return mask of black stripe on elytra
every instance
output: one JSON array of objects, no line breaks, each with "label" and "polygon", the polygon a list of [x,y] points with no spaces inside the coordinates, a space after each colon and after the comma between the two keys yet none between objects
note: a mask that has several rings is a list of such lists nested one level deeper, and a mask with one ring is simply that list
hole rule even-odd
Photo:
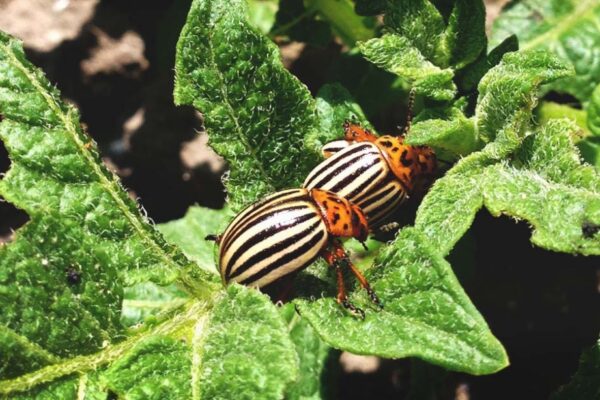
[{"label": "black stripe on elytra", "polygon": [[[321,174],[326,170],[330,168],[335,168],[339,163],[345,161],[346,157],[362,151],[366,149],[371,149],[370,144],[358,144],[345,148],[349,150],[333,160],[330,158],[324,161],[315,168],[311,174],[312,176],[309,181],[305,182],[302,187],[309,187],[314,180]],[[341,154],[339,151],[336,155]]]},{"label": "black stripe on elytra", "polygon": [[[311,210],[312,211],[289,220],[287,224],[272,224],[262,231],[254,235],[248,240],[244,242],[241,246],[237,248],[230,258],[225,272],[225,276],[229,276],[231,272],[232,267],[237,261],[241,255],[253,246],[259,243],[269,237],[292,227],[299,223],[303,222],[315,217],[315,212]],[[280,210],[276,213],[266,214],[269,217],[273,217],[278,213],[290,210],[291,209]],[[261,220],[265,220],[264,215],[261,216]],[[305,208],[305,206],[300,206],[296,208]]]},{"label": "black stripe on elytra", "polygon": [[231,275],[226,278],[229,280],[235,278],[247,270],[252,266],[257,264],[277,253],[289,247],[298,241],[305,237],[322,223],[322,219],[318,219],[314,224],[291,236],[286,237],[286,239],[274,244],[269,247],[265,248],[254,254],[243,263],[239,267],[235,269]]},{"label": "black stripe on elytra", "polygon": [[395,198],[393,202],[385,203],[390,205],[386,208],[381,210],[376,214],[369,213],[367,217],[369,222],[369,227],[372,229],[379,225],[381,222],[386,220],[391,214],[402,202],[403,198],[399,199]]},{"label": "black stripe on elytra", "polygon": [[[373,180],[379,176],[382,171],[385,173],[386,172],[383,168],[379,168],[362,183],[352,190],[351,192],[344,196],[348,199],[354,202],[353,198],[361,193],[365,190],[367,186],[373,184]],[[331,189],[334,192],[338,192],[342,190],[342,188],[337,189]],[[342,182],[346,181],[345,178]],[[385,177],[385,174],[382,176]],[[337,188],[337,184],[336,187]]]},{"label": "black stripe on elytra", "polygon": [[[262,269],[253,275],[240,282],[242,284],[246,285],[261,278],[280,267],[297,258],[308,251],[318,243],[322,239],[326,232],[319,230],[303,245],[293,251],[286,254],[268,266]],[[297,270],[304,268],[317,258],[319,253],[317,252],[315,256],[310,260],[302,265]]]},{"label": "black stripe on elytra", "polygon": [[224,250],[228,248],[232,238],[236,237],[239,231],[247,227],[248,224],[252,222],[256,215],[266,210],[270,207],[275,207],[288,202],[294,202],[302,200],[309,200],[308,194],[297,189],[293,189],[299,193],[291,197],[281,199],[285,196],[293,193],[291,190],[286,193],[274,195],[267,201],[263,201],[253,210],[252,210],[240,220],[236,222],[236,225],[222,242],[221,247]]},{"label": "black stripe on elytra", "polygon": [[[313,186],[317,188],[323,187],[334,177],[340,174],[345,171],[349,167],[355,167],[351,174],[343,180],[346,184],[350,181],[354,179],[365,170],[380,162],[379,157],[376,156],[372,158],[371,164],[366,165],[360,165],[360,168],[356,168],[357,160],[358,157],[354,157],[344,163],[340,165],[335,168],[331,168],[329,172],[318,180]],[[370,154],[372,157],[375,153],[366,153],[365,157]],[[336,192],[333,188],[329,191]],[[334,186],[338,187],[339,185]]]},{"label": "black stripe on elytra", "polygon": [[369,206],[384,198],[392,192],[394,188],[394,185],[390,185],[388,188],[366,199],[362,202],[358,204],[362,209],[366,209]]}]

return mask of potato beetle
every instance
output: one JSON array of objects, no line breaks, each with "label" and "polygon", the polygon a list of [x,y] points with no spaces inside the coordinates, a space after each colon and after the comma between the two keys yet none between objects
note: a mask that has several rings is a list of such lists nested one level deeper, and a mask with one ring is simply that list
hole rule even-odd
[{"label": "potato beetle", "polygon": [[342,269],[346,267],[355,275],[374,303],[380,306],[379,300],[359,270],[353,265],[338,238],[355,238],[361,242],[365,241],[369,233],[368,222],[361,209],[346,199],[325,190],[298,188],[277,192],[247,207],[234,218],[222,235],[206,238],[215,240],[219,246],[219,269],[224,284],[235,282],[253,287],[262,288],[285,276],[305,268],[320,256],[336,271],[338,288],[337,302],[359,316],[364,317],[364,312],[349,302],[344,285]]},{"label": "potato beetle", "polygon": [[381,226],[407,197],[431,177],[436,168],[436,158],[432,149],[425,146],[412,146],[404,144],[404,137],[387,135],[378,137],[360,126],[346,121],[343,126],[346,140],[339,140],[326,144],[322,150],[325,159],[310,172],[303,184],[303,188],[327,190],[347,199],[361,208],[367,217],[371,229]]}]

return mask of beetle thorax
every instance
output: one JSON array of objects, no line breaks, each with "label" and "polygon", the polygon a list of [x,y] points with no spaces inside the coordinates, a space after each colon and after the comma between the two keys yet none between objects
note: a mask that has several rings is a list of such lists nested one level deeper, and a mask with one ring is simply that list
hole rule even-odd
[{"label": "beetle thorax", "polygon": [[378,138],[375,143],[385,158],[391,170],[409,193],[414,189],[415,185],[422,177],[431,175],[434,171],[436,166],[435,157],[432,149],[425,146],[412,146],[404,144],[404,138],[387,135]]},{"label": "beetle thorax", "polygon": [[342,237],[353,237],[362,242],[366,240],[369,231],[367,220],[362,210],[345,198],[340,197],[331,192],[318,189],[310,189],[310,195],[319,208],[323,219],[327,226],[329,233],[335,236]]}]

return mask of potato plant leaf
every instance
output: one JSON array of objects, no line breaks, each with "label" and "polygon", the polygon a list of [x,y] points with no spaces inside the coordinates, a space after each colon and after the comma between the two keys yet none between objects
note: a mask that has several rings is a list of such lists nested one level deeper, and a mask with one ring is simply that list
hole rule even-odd
[{"label": "potato plant leaf", "polygon": [[277,46],[247,23],[246,1],[205,0],[193,2],[177,46],[175,99],[178,104],[191,104],[203,113],[207,130],[210,136],[210,145],[230,163],[231,171],[226,184],[232,209],[236,211],[265,194],[283,188],[298,186],[318,159],[304,148],[304,135],[318,126],[314,101],[306,87],[283,67]]},{"label": "potato plant leaf", "polygon": [[586,350],[581,356],[578,370],[572,378],[570,382],[563,386],[555,393],[551,396],[550,400],[584,400],[600,398],[600,339],[593,347]]},{"label": "potato plant leaf", "polygon": [[214,234],[219,234],[223,232],[234,215],[228,208],[217,210],[194,206],[189,208],[185,216],[181,219],[158,225],[158,228],[168,242],[179,247],[183,253],[203,269],[212,274],[218,274],[218,270],[215,263],[216,259],[215,246],[214,242],[205,239],[207,235]]},{"label": "potato plant leaf", "polygon": [[285,398],[292,400],[307,400],[311,399],[316,400],[325,398],[328,391],[328,386],[331,382],[328,370],[328,363],[332,355],[338,353],[330,349],[332,348],[322,341],[315,331],[308,322],[300,317],[292,303],[288,303],[279,310],[283,318],[287,323],[291,339],[293,341],[299,361],[299,379],[286,388]]},{"label": "potato plant leaf", "polygon": [[287,329],[277,310],[268,297],[255,290],[237,285],[231,285],[224,296],[216,302],[210,317],[201,319],[195,324],[192,340],[192,388],[195,399],[281,399],[286,386],[298,378],[298,359]]},{"label": "potato plant leaf", "polygon": [[60,100],[57,92],[36,68],[26,60],[20,42],[0,32],[0,112],[3,119],[0,125],[0,136],[9,152],[13,165],[0,183],[0,196],[27,212],[30,222],[17,232],[13,242],[0,246],[0,337],[0,377],[5,379],[81,354],[90,354],[121,336],[120,312],[124,286],[144,280],[166,283],[172,281],[183,267],[190,267],[190,262],[175,248],[168,245],[142,214],[120,185],[116,177],[103,166],[94,144],[81,128],[77,111]]},{"label": "potato plant leaf", "polygon": [[368,279],[384,303],[384,309],[380,311],[371,306],[365,294],[358,288],[350,298],[367,311],[365,320],[350,317],[332,298],[324,298],[312,303],[306,300],[297,300],[298,309],[303,317],[309,320],[325,341],[334,347],[360,354],[373,354],[388,358],[397,358],[415,356],[449,369],[476,374],[489,374],[505,367],[508,363],[508,358],[502,346],[489,330],[483,319],[472,304],[453,275],[450,265],[429,245],[426,238],[413,228],[404,228],[391,245],[385,248],[378,256],[374,266],[367,271]]},{"label": "potato plant leaf", "polygon": [[387,34],[379,38],[375,38],[363,43],[359,43],[359,49],[366,59],[378,66],[401,77],[414,87],[417,93],[436,100],[450,100],[455,96],[456,88],[452,80],[453,76],[452,70],[438,67],[426,59],[417,48],[413,46],[407,38],[396,34]]},{"label": "potato plant leaf", "polygon": [[490,41],[490,46],[495,46],[510,35],[516,34],[519,39],[521,49],[544,49],[550,51],[575,68],[576,74],[557,81],[549,85],[551,89],[570,94],[574,96],[584,103],[588,101],[593,90],[600,81],[600,54],[596,50],[600,45],[600,3],[596,0],[550,0],[546,1],[530,0],[522,0],[508,8],[495,20]]},{"label": "potato plant leaf", "polygon": [[346,89],[341,84],[325,84],[318,92],[316,100],[317,113],[319,120],[319,128],[307,134],[305,138],[305,146],[319,157],[322,157],[321,152],[322,146],[331,141],[343,139],[343,125],[345,121],[351,121],[356,122],[369,129],[373,130],[362,109],[354,100]]}]

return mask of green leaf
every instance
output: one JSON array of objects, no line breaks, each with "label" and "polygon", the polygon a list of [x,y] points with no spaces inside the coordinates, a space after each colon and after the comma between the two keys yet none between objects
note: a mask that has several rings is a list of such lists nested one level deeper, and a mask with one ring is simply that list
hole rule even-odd
[{"label": "green leaf", "polygon": [[421,203],[419,207],[415,221],[415,227],[425,235],[433,248],[438,249],[441,256],[447,256],[458,241],[470,227],[477,212],[483,206],[483,196],[481,192],[481,169],[474,168],[465,173],[456,173],[451,170],[442,178],[437,180]]},{"label": "green leaf", "polygon": [[452,107],[445,119],[439,119],[435,118],[417,122],[413,124],[407,136],[407,143],[413,145],[429,145],[435,149],[437,157],[445,160],[454,159],[471,153],[481,147],[473,118],[468,118],[458,109]]},{"label": "green leaf", "polygon": [[589,102],[586,108],[587,114],[587,125],[589,129],[593,135],[600,136],[600,85],[598,85],[593,92]]},{"label": "green leaf", "polygon": [[278,11],[278,4],[277,0],[248,0],[249,17],[248,18],[251,24],[260,30],[264,34],[268,34],[274,25],[276,20],[276,14]]},{"label": "green leaf", "polygon": [[600,340],[594,346],[583,353],[580,360],[579,368],[569,383],[563,386],[555,393],[551,396],[551,400],[584,400],[600,398]]},{"label": "green leaf", "polygon": [[441,49],[442,36],[446,28],[444,20],[442,16],[433,4],[428,0],[389,0],[386,8],[386,12],[384,20],[385,25],[399,36],[405,39],[405,44],[401,47],[412,48],[414,54],[419,54],[419,58],[423,58],[430,61],[434,64],[443,67],[448,66],[449,54],[446,49]]},{"label": "green leaf", "polygon": [[104,384],[120,398],[133,399],[183,399],[192,397],[191,372],[192,361],[190,344],[168,337],[155,335],[139,343],[109,368],[103,375]]},{"label": "green leaf", "polygon": [[485,50],[487,39],[485,32],[485,7],[482,0],[456,0],[452,12],[448,21],[448,25],[443,34],[442,45],[450,56],[448,64],[453,66],[456,69],[460,69],[476,60],[480,53]]},{"label": "green leaf", "polygon": [[299,360],[299,379],[287,387],[285,395],[285,399],[300,399],[307,400],[312,399],[316,400],[325,398],[328,391],[328,386],[332,384],[331,377],[327,370],[328,365],[332,354],[337,354],[337,352],[333,352],[331,348],[321,340],[315,331],[306,320],[302,319],[296,311],[292,303],[288,303],[279,310],[282,316],[287,323],[291,338],[294,344]]},{"label": "green leaf", "polygon": [[430,62],[422,55],[418,49],[412,46],[407,38],[394,34],[387,34],[379,38],[375,38],[363,43],[359,43],[359,49],[366,59],[378,66],[401,77],[414,87],[417,93],[436,100],[450,100],[455,96],[456,88],[453,82],[453,72],[449,69],[441,69]]},{"label": "green leaf", "polygon": [[372,127],[361,108],[354,100],[346,89],[341,84],[325,84],[318,92],[316,101],[317,109],[320,125],[319,129],[313,131],[308,133],[305,138],[305,146],[321,158],[321,149],[325,144],[335,140],[343,139],[344,136],[343,127],[344,122],[348,120],[358,122],[363,126],[372,129]]},{"label": "green leaf", "polygon": [[313,153],[306,151],[303,140],[305,134],[318,126],[314,101],[306,87],[288,72],[282,65],[277,47],[247,23],[244,0],[195,0],[177,45],[175,101],[179,104],[191,104],[204,114],[205,124],[210,137],[210,145],[230,163],[231,172],[226,183],[229,194],[230,205],[234,211],[268,193],[282,188],[299,186],[317,159]]},{"label": "green leaf", "polygon": [[365,320],[350,317],[332,298],[324,298],[312,303],[305,300],[296,300],[301,315],[309,321],[325,341],[334,347],[360,354],[373,354],[388,358],[397,358],[415,356],[448,369],[477,374],[492,373],[508,365],[508,359],[502,346],[491,333],[485,322],[471,303],[453,274],[450,266],[439,254],[430,247],[426,238],[413,228],[404,228],[394,242],[380,253],[374,266],[367,271],[369,281],[384,303],[384,309],[378,312],[370,306],[364,293],[356,290],[350,298],[366,310]]},{"label": "green leaf", "polygon": [[555,119],[568,118],[578,126],[580,134],[573,138],[574,140],[578,141],[590,135],[590,129],[588,129],[589,122],[588,121],[588,114],[583,110],[577,109],[564,104],[557,103],[549,101],[543,101],[536,109],[535,111],[537,119],[537,123],[542,126],[549,122],[550,120]]},{"label": "green leaf", "polygon": [[549,88],[575,96],[583,103],[587,102],[593,90],[600,81],[600,56],[596,50],[600,44],[600,3],[596,0],[550,0],[546,1],[534,0],[522,0],[505,11],[495,20],[490,41],[490,46],[495,46],[507,37],[513,34],[517,35],[522,49],[547,49],[575,68],[576,75],[562,79],[551,84]]},{"label": "green leaf", "polygon": [[[548,52],[530,52],[505,53],[500,64],[490,70],[481,80],[478,87],[479,94],[476,112],[478,127],[481,139],[487,142],[493,141],[499,131],[510,125],[525,122],[531,117],[531,111],[537,103],[537,90],[540,85],[569,75],[573,72],[568,65]],[[523,134],[526,132],[522,131],[517,134]]]},{"label": "green leaf", "polygon": [[159,225],[158,228],[168,242],[180,248],[187,257],[194,261],[203,269],[212,274],[218,273],[218,269],[216,265],[216,246],[214,242],[205,240],[207,235],[223,233],[233,215],[230,210],[226,208],[219,210],[214,210],[197,206],[189,208],[184,218]]},{"label": "green leaf", "polygon": [[298,373],[298,360],[285,325],[269,298],[255,290],[237,285],[230,285],[227,290],[227,294],[215,304],[213,312],[209,318],[200,320],[194,328],[192,368],[192,383],[195,397],[201,399],[278,399],[282,398],[286,385],[296,380]]},{"label": "green leaf", "polygon": [[[62,102],[56,89],[26,60],[20,43],[0,32],[0,109],[4,118],[0,125],[0,136],[9,152],[13,164],[0,184],[0,196],[28,213],[30,222],[17,232],[13,242],[0,247],[0,350],[3,357],[0,378],[8,378],[80,354],[90,354],[121,335],[120,312],[124,286],[149,279],[163,284],[172,281],[183,267],[191,267],[190,262],[176,249],[166,244],[122,188],[115,176],[104,167],[93,142],[82,130],[76,110]],[[200,284],[205,277],[198,275]]]},{"label": "green leaf", "polygon": [[121,314],[121,322],[123,326],[130,327],[148,320],[160,313],[179,306],[185,302],[188,295],[175,285],[165,286],[159,286],[151,282],[144,282],[125,288]]},{"label": "green leaf", "polygon": [[556,120],[551,122],[525,144],[519,158],[522,167],[513,167],[504,163],[489,167],[485,172],[483,190],[486,206],[493,215],[504,214],[528,220],[533,226],[532,242],[541,247],[557,251],[588,255],[600,255],[600,236],[597,231],[600,227],[600,175],[595,168],[581,163],[578,151],[572,141],[570,133],[577,128],[569,120]]},{"label": "green leaf", "polygon": [[485,50],[481,53],[477,60],[463,69],[457,72],[457,80],[460,90],[464,92],[470,92],[476,89],[478,84],[481,79],[490,69],[498,64],[506,53],[517,51],[519,47],[518,39],[515,35],[511,35],[498,45],[486,55]]},{"label": "green leaf", "polygon": [[350,47],[354,47],[357,41],[362,41],[370,39],[375,36],[374,27],[375,23],[374,19],[362,17],[358,15],[354,12],[354,8],[351,0],[338,0],[334,1],[328,0],[304,0],[304,2],[309,9],[313,9],[317,11],[319,15],[329,23],[336,34],[344,43]]}]

